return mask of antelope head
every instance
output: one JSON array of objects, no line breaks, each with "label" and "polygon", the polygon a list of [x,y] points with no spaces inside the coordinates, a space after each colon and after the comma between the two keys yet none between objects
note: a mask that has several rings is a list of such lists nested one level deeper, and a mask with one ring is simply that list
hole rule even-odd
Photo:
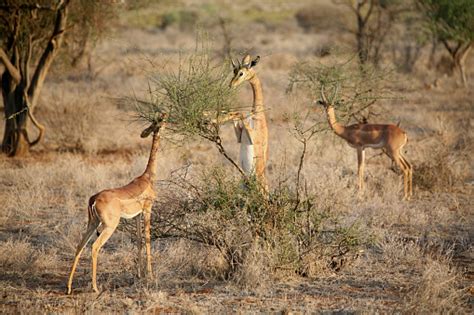
[{"label": "antelope head", "polygon": [[324,85],[321,85],[320,92],[320,96],[322,98],[317,101],[314,101],[319,105],[321,105],[326,109],[331,106],[336,99],[339,89],[339,84],[335,86],[334,93],[330,100],[329,101],[327,97],[325,94],[325,89]]},{"label": "antelope head", "polygon": [[160,132],[160,129],[165,126],[166,122],[165,121],[167,114],[161,113],[156,115],[158,116],[153,122],[150,126],[144,129],[141,133],[140,138],[144,138],[148,137],[151,133],[155,134]]},{"label": "antelope head", "polygon": [[235,87],[241,84],[245,81],[247,81],[253,78],[255,74],[253,67],[259,62],[261,56],[257,56],[253,61],[250,56],[251,55],[247,55],[239,62],[235,63],[233,59],[231,59],[233,68],[234,76],[230,83],[231,88]]}]

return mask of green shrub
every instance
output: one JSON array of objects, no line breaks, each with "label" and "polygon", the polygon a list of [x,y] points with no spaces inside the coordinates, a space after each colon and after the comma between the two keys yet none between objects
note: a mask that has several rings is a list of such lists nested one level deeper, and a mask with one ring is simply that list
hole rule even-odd
[{"label": "green shrub", "polygon": [[[327,102],[335,108],[340,120],[346,123],[355,118],[360,121],[375,113],[379,113],[374,108],[382,100],[393,99],[397,98],[390,83],[391,75],[391,71],[385,70],[380,70],[371,65],[360,65],[355,57],[342,62],[330,60],[323,63],[315,60],[303,61],[295,64],[292,69],[289,76],[289,84],[287,88],[287,93],[300,90],[307,94],[310,106],[314,106],[325,98]],[[319,129],[323,127],[328,128],[328,124],[324,115],[320,115],[314,122],[314,128]]]},{"label": "green shrub", "polygon": [[322,269],[330,269],[339,270],[343,264],[342,260],[348,261],[369,238],[360,231],[357,224],[344,222],[328,210],[319,208],[313,196],[306,196],[298,202],[294,188],[281,184],[267,196],[262,192],[254,178],[243,180],[220,169],[214,169],[205,173],[199,179],[191,180],[186,178],[187,171],[172,178],[160,190],[164,192],[155,208],[153,237],[158,238],[171,237],[188,239],[216,247],[227,261],[228,267],[225,277],[232,278],[247,266],[249,257],[254,261],[257,254],[265,255],[269,259],[260,259],[262,269],[306,276],[313,276]]},{"label": "green shrub", "polygon": [[219,136],[219,119],[225,113],[231,111],[234,101],[235,91],[229,88],[227,78],[231,71],[227,63],[212,63],[209,49],[201,44],[194,53],[182,58],[177,71],[172,72],[161,69],[157,69],[150,79],[149,100],[135,100],[137,115],[138,119],[147,122],[152,122],[161,117],[162,112],[167,114],[168,129],[175,135],[180,135],[188,137],[197,136],[213,141]]}]

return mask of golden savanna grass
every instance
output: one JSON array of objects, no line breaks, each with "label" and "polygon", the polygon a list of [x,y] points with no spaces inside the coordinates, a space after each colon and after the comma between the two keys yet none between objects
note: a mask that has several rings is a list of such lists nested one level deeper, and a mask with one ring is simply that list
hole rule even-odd
[{"label": "golden savanna grass", "polygon": [[[289,73],[297,61],[312,59],[325,63],[346,58],[354,44],[352,36],[343,30],[352,24],[350,13],[329,1],[205,1],[181,0],[176,3],[167,1],[125,12],[112,33],[95,48],[90,69],[67,71],[56,68],[48,75],[35,116],[47,126],[46,140],[23,159],[0,158],[0,201],[3,206],[0,216],[0,310],[5,313],[284,313],[344,312],[353,313],[473,313],[473,159],[474,95],[473,82],[463,89],[457,79],[426,67],[429,51],[426,46],[412,73],[392,72],[391,87],[401,97],[380,101],[374,108],[378,115],[370,118],[370,122],[397,123],[409,134],[406,156],[414,166],[414,199],[408,202],[401,200],[403,187],[399,171],[393,170],[390,160],[376,151],[367,151],[366,190],[362,198],[357,197],[357,152],[329,131],[318,133],[309,143],[302,178],[314,204],[332,220],[363,241],[341,259],[321,255],[305,256],[300,273],[284,268],[274,269],[272,263],[289,248],[281,247],[272,250],[250,245],[239,269],[229,278],[226,258],[213,246],[174,237],[154,238],[152,245],[154,280],[138,279],[136,241],[129,231],[134,222],[114,234],[101,251],[98,268],[99,295],[93,294],[90,285],[90,244],[83,253],[73,285],[73,295],[65,296],[66,282],[76,246],[86,228],[88,197],[103,189],[124,185],[143,171],[148,157],[150,142],[139,137],[143,125],[134,121],[133,107],[115,100],[122,97],[147,96],[147,76],[162,68],[172,69],[180,63],[180,55],[193,50],[196,36],[187,25],[191,16],[197,17],[202,28],[209,32],[213,56],[219,61],[223,53],[222,29],[212,19],[218,12],[227,18],[235,56],[248,52],[262,57],[256,69],[263,84],[265,104],[268,108],[270,152],[267,174],[272,189],[285,181],[293,184],[302,147],[292,134],[294,113],[309,113],[309,122],[325,120],[324,113],[302,92],[286,94]],[[167,181],[188,166],[189,176],[197,178],[206,170],[220,168],[233,169],[213,145],[196,137],[180,143],[164,142],[159,152],[157,189],[159,196],[153,214],[159,220],[171,188]],[[223,143],[231,156],[237,157],[238,150],[230,124],[222,128]],[[252,93],[248,85],[238,91],[238,107],[251,105]],[[467,75],[474,79],[474,64],[472,56],[467,60]],[[393,66],[391,52],[383,55],[383,66]],[[404,39],[392,35],[389,40],[395,45]],[[443,52],[440,47],[435,58],[441,59]]]}]

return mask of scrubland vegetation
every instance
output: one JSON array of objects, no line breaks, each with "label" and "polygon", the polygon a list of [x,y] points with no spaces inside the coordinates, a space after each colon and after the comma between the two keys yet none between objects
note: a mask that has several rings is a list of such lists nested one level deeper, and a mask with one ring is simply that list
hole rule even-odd
[{"label": "scrubland vegetation", "polygon": [[[44,138],[23,157],[0,156],[0,200],[4,206],[0,219],[0,311],[7,313],[104,313],[119,312],[176,313],[315,313],[319,312],[376,313],[473,313],[473,157],[474,97],[472,78],[474,71],[472,54],[461,60],[442,45],[443,40],[465,41],[466,34],[454,37],[445,31],[437,42],[432,32],[436,24],[412,1],[379,2],[365,29],[357,28],[357,13],[365,17],[368,8],[351,7],[351,1],[208,1],[181,0],[127,2],[106,13],[110,23],[84,53],[86,62],[74,62],[69,54],[56,56],[34,108],[35,118],[45,126]],[[122,186],[144,171],[151,143],[139,137],[144,120],[152,120],[156,108],[173,112],[174,126],[166,132],[158,158],[157,196],[152,213],[153,280],[137,277],[138,254],[134,220],[124,221],[100,253],[98,271],[99,295],[90,289],[90,244],[83,253],[70,296],[65,294],[67,277],[77,244],[87,225],[87,198],[102,189]],[[201,118],[209,109],[248,111],[253,98],[248,84],[235,93],[222,94],[232,72],[228,55],[241,58],[246,53],[262,56],[256,70],[262,83],[269,128],[268,198],[263,195],[252,178],[244,180],[230,159],[237,160],[239,149],[230,123],[214,128]],[[329,130],[324,110],[315,103],[319,96],[310,80],[320,71],[342,78],[337,116],[344,125],[361,121],[400,124],[410,138],[403,151],[414,167],[414,198],[403,202],[401,173],[382,152],[366,150],[366,191],[359,197],[357,187],[357,158],[355,150]],[[208,36],[205,63],[194,63],[197,33]],[[195,76],[203,76],[196,94],[186,89]],[[373,81],[361,75],[362,68],[371,70]],[[209,105],[209,97],[223,100]],[[29,124],[29,134],[38,132]],[[203,95],[206,86],[213,88]]]}]

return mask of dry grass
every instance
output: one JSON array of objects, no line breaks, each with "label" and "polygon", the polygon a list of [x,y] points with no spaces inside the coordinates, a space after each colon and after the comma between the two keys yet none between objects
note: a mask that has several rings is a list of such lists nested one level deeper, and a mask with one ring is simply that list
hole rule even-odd
[{"label": "dry grass", "polygon": [[449,153],[445,152],[446,153],[441,153],[434,157],[428,162],[424,162],[418,165],[416,173],[413,180],[415,185],[424,190],[433,191],[450,191],[460,180],[459,176],[452,170],[449,158]]},{"label": "dry grass", "polygon": [[[155,279],[138,279],[135,241],[128,232],[116,232],[100,253],[98,271],[99,296],[90,292],[90,245],[84,252],[75,278],[73,296],[64,295],[67,277],[75,247],[86,226],[86,205],[88,197],[102,189],[123,185],[142,172],[145,166],[150,143],[138,137],[141,126],[131,122],[129,108],[118,106],[112,98],[146,94],[146,65],[151,58],[158,66],[179,64],[178,52],[192,50],[195,36],[173,27],[163,30],[124,27],[98,47],[93,58],[94,75],[53,73],[46,82],[37,110],[37,118],[48,126],[45,142],[24,159],[0,158],[0,200],[3,206],[0,216],[0,313],[106,313],[117,312],[192,313],[323,312],[400,313],[472,313],[473,237],[473,120],[473,89],[463,89],[449,77],[441,77],[440,86],[426,91],[423,86],[440,76],[435,70],[425,70],[426,52],[422,54],[413,74],[402,74],[392,83],[405,99],[381,102],[377,111],[383,114],[372,118],[374,122],[400,122],[409,135],[406,156],[414,166],[415,196],[411,202],[401,201],[402,185],[400,175],[392,171],[390,159],[371,150],[367,152],[366,191],[360,199],[357,195],[357,153],[331,132],[321,132],[310,141],[302,178],[314,204],[344,226],[350,226],[366,239],[356,253],[341,259],[318,255],[306,255],[303,261],[304,273],[274,269],[272,264],[287,247],[266,250],[262,247],[251,247],[234,276],[226,279],[227,262],[215,247],[179,238],[154,239],[152,248]],[[262,80],[270,130],[268,177],[272,188],[285,178],[291,187],[302,148],[291,134],[292,122],[288,114],[310,110],[310,119],[318,120],[325,114],[301,94],[285,95],[289,72],[294,62],[314,56],[315,48],[324,43],[351,45],[337,29],[303,33],[293,14],[313,2],[308,0],[287,4],[279,0],[282,10],[273,2],[240,1],[222,2],[234,19],[233,45],[238,53],[248,50],[263,56],[257,70]],[[194,139],[180,144],[165,143],[159,154],[158,177],[164,181],[175,170],[191,163],[189,176],[202,173],[205,168],[229,166],[212,145]],[[235,158],[238,153],[231,126],[222,127],[223,144]],[[238,106],[251,104],[252,95],[248,85],[239,90]],[[195,12],[210,2],[182,0]],[[239,16],[256,6],[263,11],[257,16]],[[169,192],[161,181],[157,186],[160,199]],[[220,29],[211,29],[211,38],[221,38]],[[468,75],[473,76],[473,60],[467,60]],[[200,223],[210,217],[202,216],[187,224]],[[168,210],[157,207],[155,218]],[[317,2],[329,10],[331,1]],[[217,39],[216,57],[221,48]]]},{"label": "dry grass", "polygon": [[458,271],[454,268],[450,266],[450,262],[446,260],[445,256],[440,259],[432,259],[428,258],[425,265],[418,283],[408,297],[406,308],[407,312],[426,313],[460,313],[464,311],[467,297],[465,290],[460,289],[460,281],[461,277]]},{"label": "dry grass", "polygon": [[97,112],[100,103],[98,99],[87,98],[87,100],[83,99],[81,95],[67,94],[67,96],[53,95],[48,103],[44,106],[40,108],[40,114],[48,130],[48,138],[50,146],[60,151],[75,151],[89,153],[95,153],[98,149],[94,140],[94,134],[98,132],[101,119]]}]

